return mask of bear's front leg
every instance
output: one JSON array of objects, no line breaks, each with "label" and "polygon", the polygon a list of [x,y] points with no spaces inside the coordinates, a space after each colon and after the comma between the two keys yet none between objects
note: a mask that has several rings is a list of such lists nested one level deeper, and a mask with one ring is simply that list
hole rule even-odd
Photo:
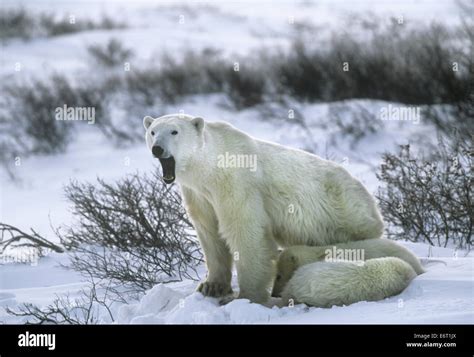
[{"label": "bear's front leg", "polygon": [[246,298],[253,302],[263,304],[267,302],[270,296],[270,290],[275,274],[275,265],[276,247],[274,242],[263,236],[261,240],[252,240],[248,242],[241,241],[237,242],[234,256],[237,269],[239,287],[240,289],[238,298]]},{"label": "bear's front leg", "polygon": [[198,236],[201,246],[203,249],[208,272],[207,279],[198,286],[197,290],[206,296],[215,297],[220,297],[232,294],[231,282],[232,272],[232,258],[228,247],[223,239],[219,236],[217,219],[214,210],[207,200],[197,194],[193,191],[185,187],[181,187],[187,211],[192,220]]},{"label": "bear's front leg", "polygon": [[195,224],[199,239],[204,252],[208,273],[207,280],[199,284],[197,291],[201,292],[203,295],[213,297],[220,297],[232,294],[231,282],[232,272],[232,259],[229,250],[224,241],[217,236],[217,230],[214,235],[199,228],[199,224]]},{"label": "bear's front leg", "polygon": [[239,298],[246,298],[256,303],[266,303],[270,296],[269,290],[275,275],[275,260],[277,256],[277,247],[275,242],[272,237],[269,221],[264,210],[262,205],[247,197],[245,200],[240,203],[231,202],[233,206],[219,212],[231,212],[231,215],[221,215],[219,218],[219,225],[221,228],[221,233],[229,245],[237,269],[238,281],[240,290],[239,294]]}]

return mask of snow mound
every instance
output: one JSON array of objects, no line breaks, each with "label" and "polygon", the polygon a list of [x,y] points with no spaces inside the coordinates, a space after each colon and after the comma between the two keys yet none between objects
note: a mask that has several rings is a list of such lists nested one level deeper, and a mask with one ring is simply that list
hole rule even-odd
[{"label": "snow mound", "polygon": [[271,308],[252,303],[246,299],[236,299],[225,305],[220,305],[218,299],[204,297],[201,293],[194,292],[187,296],[178,290],[164,285],[160,284],[153,287],[137,304],[124,305],[119,308],[117,323],[122,324],[238,324],[264,323],[287,314],[294,314],[306,308],[302,305],[291,308],[287,307],[280,309],[276,307]]}]

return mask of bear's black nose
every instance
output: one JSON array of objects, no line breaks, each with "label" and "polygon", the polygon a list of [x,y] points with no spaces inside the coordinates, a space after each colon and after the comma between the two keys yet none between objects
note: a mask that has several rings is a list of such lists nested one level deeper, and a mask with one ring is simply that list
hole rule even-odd
[{"label": "bear's black nose", "polygon": [[162,148],[159,146],[156,145],[152,147],[152,153],[155,157],[159,158],[163,153],[164,152],[163,148]]}]

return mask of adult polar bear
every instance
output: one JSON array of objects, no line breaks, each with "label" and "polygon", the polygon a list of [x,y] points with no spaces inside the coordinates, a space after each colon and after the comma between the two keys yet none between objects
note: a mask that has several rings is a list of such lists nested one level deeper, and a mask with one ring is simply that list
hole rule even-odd
[{"label": "adult polar bear", "polygon": [[[175,180],[180,184],[187,211],[193,222],[205,255],[208,272],[207,279],[199,285],[198,290],[208,296],[219,297],[232,293],[231,284],[232,267],[235,260],[240,291],[239,298],[247,298],[254,302],[265,303],[269,297],[269,290],[275,276],[275,264],[278,246],[285,247],[297,245],[317,246],[378,238],[383,234],[383,221],[373,198],[361,183],[347,172],[343,167],[312,154],[254,138],[224,122],[206,122],[202,118],[179,114],[161,116],[155,119],[148,116],[144,118],[147,146],[161,162],[164,180],[168,185]],[[238,155],[256,158],[258,166],[249,168],[222,165],[222,157],[243,157]]]}]

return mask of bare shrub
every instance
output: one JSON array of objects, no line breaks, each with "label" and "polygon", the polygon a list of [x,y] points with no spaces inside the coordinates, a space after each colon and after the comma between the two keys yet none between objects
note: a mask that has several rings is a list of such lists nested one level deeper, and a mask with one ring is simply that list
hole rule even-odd
[{"label": "bare shrub", "polygon": [[89,19],[77,18],[72,19],[68,16],[60,16],[50,13],[34,13],[22,7],[17,8],[0,9],[0,38],[4,41],[11,38],[20,38],[26,40],[37,37],[50,37],[91,30],[125,28],[126,26],[123,22],[119,22],[105,15],[98,21],[94,21]]},{"label": "bare shrub", "polygon": [[472,191],[472,141],[454,140],[448,143],[439,136],[437,149],[431,152],[429,157],[413,156],[410,149],[410,145],[401,146],[400,152],[396,154],[386,153],[383,157],[383,161],[377,176],[383,185],[379,190],[377,196],[384,218],[388,224],[387,229],[388,238],[427,242],[432,245],[444,246],[453,245],[459,248],[470,249],[472,245],[472,235],[474,215]]},{"label": "bare shrub", "polygon": [[76,100],[76,95],[68,80],[64,77],[57,75],[53,75],[48,81],[34,80],[30,83],[14,83],[6,85],[5,92],[8,97],[9,119],[14,122],[17,128],[17,134],[32,140],[26,144],[26,152],[45,153],[57,152],[63,150],[68,142],[71,125],[55,119],[55,111],[57,107],[62,107],[66,103],[74,103]]},{"label": "bare shrub", "polygon": [[90,19],[75,18],[73,22],[69,17],[58,18],[51,14],[41,14],[39,17],[39,25],[41,30],[45,32],[46,36],[55,36],[91,30],[103,29],[107,30],[112,29],[126,28],[125,24],[117,21],[109,17],[104,15],[101,20],[97,21],[89,20]]},{"label": "bare shrub", "polygon": [[48,240],[39,234],[33,229],[31,227],[31,233],[24,232],[18,228],[5,223],[0,223],[0,255],[4,253],[7,248],[33,248],[38,251],[40,256],[43,256],[43,252],[51,250],[60,253],[64,252],[63,247]]},{"label": "bare shrub", "polygon": [[469,100],[463,101],[447,106],[428,106],[423,109],[422,117],[429,123],[435,126],[437,130],[445,135],[445,136],[472,142],[474,130],[474,94],[471,94],[471,98]]},{"label": "bare shrub", "polygon": [[135,292],[145,291],[160,282],[180,281],[184,278],[197,279],[196,265],[202,262],[202,256],[191,224],[181,204],[180,195],[173,189],[162,184],[159,175],[143,176],[137,174],[126,177],[113,185],[100,180],[95,184],[71,182],[66,188],[66,195],[73,205],[73,212],[77,220],[77,226],[65,228],[65,232],[58,232],[63,245],[71,250],[71,268],[99,279],[106,279],[126,287]]},{"label": "bare shrub", "polygon": [[409,104],[453,104],[469,100],[469,79],[472,74],[472,60],[467,51],[461,49],[455,40],[461,35],[464,47],[472,46],[472,37],[466,31],[450,30],[438,23],[416,29],[404,29],[400,26],[370,27],[367,41],[347,33],[334,35],[326,47],[314,47],[303,41],[295,41],[290,51],[262,53],[257,59],[252,55],[241,59],[238,63],[247,64],[238,71],[233,71],[233,63],[223,60],[218,51],[208,49],[202,53],[186,52],[181,62],[169,57],[163,57],[159,66],[152,66],[131,74],[128,79],[128,89],[131,94],[142,93],[148,105],[156,103],[174,103],[184,95],[225,92],[236,109],[250,107],[286,95],[303,101],[337,101],[356,98],[385,100]]},{"label": "bare shrub", "polygon": [[[469,55],[459,50],[456,44],[459,34],[439,24],[434,24],[430,26],[406,31],[400,26],[389,26],[381,29],[377,27],[368,33],[369,40],[361,39],[348,33],[334,35],[327,47],[313,47],[306,42],[296,41],[288,54],[283,53],[273,59],[273,80],[278,90],[302,100],[313,101],[330,101],[354,98],[367,98],[394,101],[409,104],[428,104],[453,103],[465,100],[469,97],[469,79],[471,71]],[[465,46],[472,46],[472,38],[463,34]],[[454,62],[459,64],[459,72],[454,70]]]},{"label": "bare shrub", "polygon": [[129,94],[134,98],[149,106],[154,104],[175,103],[183,97],[187,95],[211,93],[221,91],[224,85],[224,73],[228,67],[220,58],[217,52],[210,49],[206,49],[201,53],[197,53],[190,51],[184,54],[182,61],[178,61],[171,57],[166,55],[161,58],[159,65],[150,65],[138,70],[135,70],[126,77],[126,87]]},{"label": "bare shrub", "polygon": [[188,51],[180,61],[165,55],[158,66],[152,66],[130,73],[127,80],[129,94],[144,98],[147,105],[174,103],[187,95],[224,92],[237,110],[288,96],[305,101],[338,101],[357,98],[366,99],[376,99],[416,105],[427,104],[456,104],[470,100],[470,78],[472,74],[472,57],[465,48],[472,47],[473,38],[468,31],[452,30],[436,23],[415,29],[409,29],[393,24],[382,26],[369,26],[363,39],[349,33],[334,34],[326,46],[315,47],[306,41],[296,40],[288,53],[283,51],[260,53],[258,57],[251,55],[239,60],[240,70],[234,71],[232,62],[223,59],[218,51],[208,49],[200,53]]},{"label": "bare shrub", "polygon": [[206,49],[200,53],[189,51],[183,56],[183,60],[179,61],[169,56],[162,56],[159,66],[152,65],[132,72],[127,78],[127,89],[131,96],[140,99],[146,105],[175,103],[187,95],[204,94],[224,92],[235,109],[240,109],[253,106],[262,103],[267,90],[265,77],[259,63],[245,58],[246,64],[253,61],[254,65],[246,66],[238,71],[234,70],[233,63],[223,60],[217,51],[210,49]]},{"label": "bare shrub", "polygon": [[11,38],[18,38],[27,39],[33,36],[35,30],[36,22],[34,17],[23,8],[18,8],[10,9],[4,8],[6,9],[0,9],[0,39],[4,40]]},{"label": "bare shrub", "polygon": [[251,66],[247,65],[243,68],[239,68],[239,71],[235,71],[232,67],[224,72],[225,74],[223,86],[223,90],[236,109],[243,109],[248,107],[252,107],[263,102],[265,94],[267,91],[264,73],[258,64]]},{"label": "bare shrub", "polygon": [[111,307],[116,300],[117,295],[116,290],[108,285],[102,286],[91,279],[89,288],[85,288],[80,291],[79,297],[75,298],[71,298],[69,294],[58,296],[49,305],[42,307],[29,303],[24,303],[16,309],[5,308],[6,312],[11,315],[22,319],[21,323],[27,324],[48,325],[54,324],[87,325],[102,323],[109,323],[114,322],[114,318]]},{"label": "bare shrub", "polygon": [[6,173],[10,179],[14,179],[16,177],[14,167],[15,162],[25,151],[24,136],[18,136],[18,129],[14,122],[6,116],[0,115],[0,131],[3,135],[0,136],[0,164],[4,168]]},{"label": "bare shrub", "polygon": [[325,85],[329,85],[325,73],[329,65],[326,61],[323,55],[318,52],[311,52],[303,42],[295,41],[289,54],[281,54],[272,61],[275,86],[279,92],[286,93],[300,100],[314,101],[326,99],[327,95],[325,92]]},{"label": "bare shrub", "polygon": [[46,154],[60,152],[64,150],[69,142],[71,130],[77,125],[88,125],[85,123],[57,120],[56,115],[57,108],[70,107],[93,108],[95,115],[95,125],[110,138],[114,139],[118,142],[132,141],[135,137],[111,124],[108,107],[108,95],[102,88],[102,84],[89,81],[84,81],[77,85],[73,85],[65,76],[55,74],[44,80],[34,79],[30,82],[18,83],[12,83],[5,86],[6,102],[6,108],[8,119],[14,126],[10,126],[9,135],[23,138],[21,146],[22,154],[27,155],[31,153],[41,153]]},{"label": "bare shrub", "polygon": [[122,65],[133,56],[133,51],[124,47],[120,41],[116,39],[110,39],[105,45],[95,44],[96,45],[91,45],[87,48],[90,55],[101,65],[108,67],[113,67],[118,65]]},{"label": "bare shrub", "polygon": [[362,139],[368,135],[376,133],[382,128],[382,124],[378,117],[374,113],[367,109],[364,105],[359,103],[355,104],[354,103],[348,104],[343,102],[330,105],[327,122],[323,123],[323,127],[326,129],[330,129],[334,128],[337,130],[331,134],[331,138],[330,140],[332,144],[336,143],[337,138],[342,138],[350,141],[350,146],[353,147]]}]

